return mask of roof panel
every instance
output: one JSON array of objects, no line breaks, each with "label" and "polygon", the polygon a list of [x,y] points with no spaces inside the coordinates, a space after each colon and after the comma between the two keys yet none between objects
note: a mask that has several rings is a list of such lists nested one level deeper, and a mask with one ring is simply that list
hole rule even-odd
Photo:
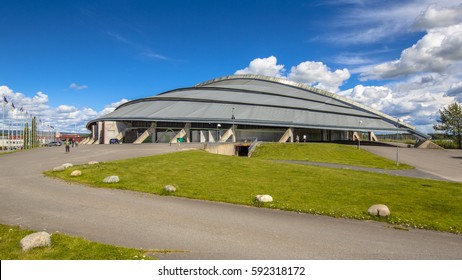
[{"label": "roof panel", "polygon": [[[160,121],[201,122],[215,122],[251,124],[257,124],[273,126],[306,127],[341,129],[386,130],[394,130],[396,125],[400,125],[425,138],[425,134],[415,131],[414,128],[380,112],[334,94],[330,93],[301,84],[278,78],[250,75],[237,75],[235,76],[223,77],[197,85],[191,88],[179,89],[163,93],[153,97],[130,101],[120,106],[113,112],[89,122],[88,126],[93,122],[101,120],[137,120]],[[230,119],[234,111],[235,120]]]}]

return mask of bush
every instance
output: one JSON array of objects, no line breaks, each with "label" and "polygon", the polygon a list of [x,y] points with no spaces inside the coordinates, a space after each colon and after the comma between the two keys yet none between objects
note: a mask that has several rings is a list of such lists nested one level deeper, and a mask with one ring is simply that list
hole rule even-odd
[{"label": "bush", "polygon": [[449,139],[444,139],[446,140],[432,140],[432,142],[436,144],[445,149],[459,149],[457,142]]}]

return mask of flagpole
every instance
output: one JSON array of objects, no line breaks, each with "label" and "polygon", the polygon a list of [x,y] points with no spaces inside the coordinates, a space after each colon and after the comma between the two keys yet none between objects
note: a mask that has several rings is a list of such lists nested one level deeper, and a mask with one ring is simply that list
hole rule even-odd
[{"label": "flagpole", "polygon": [[7,137],[8,141],[7,143],[8,145],[8,150],[10,150],[10,143],[11,145],[10,140],[10,133],[11,123],[11,119],[9,117],[9,111],[8,114],[8,121],[9,119],[8,126],[8,139]]},{"label": "flagpole", "polygon": [[24,126],[23,119],[23,109],[21,106],[20,113],[20,138],[22,141],[22,148],[24,151],[24,131],[23,124]]},{"label": "flagpole", "polygon": [[16,141],[17,133],[16,124],[17,126],[16,117],[16,110],[14,107],[13,112],[13,121],[12,126],[13,132],[12,130],[13,137],[12,135],[13,139],[13,149],[16,149]]},{"label": "flagpole", "polygon": [[[19,108],[18,117],[18,124],[19,128],[18,130],[19,138],[18,136],[20,142],[22,139],[21,137],[22,133],[21,134],[22,126],[21,111]],[[17,143],[19,144],[19,148],[22,149],[22,145],[21,142]]]},{"label": "flagpole", "polygon": [[39,148],[41,144],[42,144],[43,136],[43,122],[41,120],[41,119],[39,120],[40,126],[42,129],[40,133],[39,134]]},{"label": "flagpole", "polygon": [[5,96],[3,96],[2,103],[2,113],[3,117],[2,124],[2,140],[3,138],[2,145],[2,151],[6,145],[5,136]]},{"label": "flagpole", "polygon": [[32,114],[30,114],[30,118],[29,131],[29,139],[28,146],[29,144],[29,149],[32,149],[33,148],[32,143]]},{"label": "flagpole", "polygon": [[[35,148],[36,144],[37,130],[37,125],[36,118],[35,116],[31,118],[31,136],[31,142],[32,148]],[[35,124],[35,128],[34,126]]]},{"label": "flagpole", "polygon": [[26,126],[25,113],[23,112],[21,112],[22,131],[23,147],[24,151],[26,148],[26,142],[25,140],[26,134],[25,130]]},{"label": "flagpole", "polygon": [[30,120],[31,120],[30,123],[30,148],[32,149],[34,148],[34,144],[33,140],[34,136],[33,127],[33,117],[31,113]]},{"label": "flagpole", "polygon": [[25,126],[24,130],[25,134],[24,136],[25,149],[28,149],[28,122],[27,117],[28,119],[28,113],[26,110],[25,117],[25,123],[24,128]]},{"label": "flagpole", "polygon": [[27,125],[27,148],[30,149],[30,124],[29,119],[30,113],[28,112],[26,113]]},{"label": "flagpole", "polygon": [[28,126],[28,145],[29,149],[32,149],[32,141],[31,143],[32,139],[32,114],[29,114],[30,120],[29,122],[28,120],[29,125]]}]

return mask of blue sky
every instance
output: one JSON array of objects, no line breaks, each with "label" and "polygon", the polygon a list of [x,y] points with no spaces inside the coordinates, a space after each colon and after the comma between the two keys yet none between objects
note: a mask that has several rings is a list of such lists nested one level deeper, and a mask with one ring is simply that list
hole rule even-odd
[{"label": "blue sky", "polygon": [[431,125],[436,122],[438,109],[454,101],[462,102],[461,72],[462,68],[462,1],[411,1],[365,1],[359,0],[311,1],[47,1],[1,1],[0,34],[0,94],[46,122],[50,122],[61,131],[84,130],[88,120],[109,112],[125,101],[154,95],[172,89],[191,86],[210,79],[236,73],[252,73],[283,77],[334,92],[404,120],[424,131],[431,132]]}]

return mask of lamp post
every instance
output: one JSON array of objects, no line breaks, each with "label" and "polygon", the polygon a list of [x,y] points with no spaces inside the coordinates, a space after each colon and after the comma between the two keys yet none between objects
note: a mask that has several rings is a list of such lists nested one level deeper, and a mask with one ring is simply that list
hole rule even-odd
[{"label": "lamp post", "polygon": [[362,120],[359,120],[359,124],[358,129],[359,127],[358,132],[358,150],[360,150],[361,134],[360,129],[362,122]]},{"label": "lamp post", "polygon": [[221,126],[221,124],[217,124],[217,144],[219,141],[219,129]]},{"label": "lamp post", "polygon": [[401,119],[399,119],[397,124],[396,125],[397,130],[396,131],[396,166],[399,166],[399,148],[398,137],[400,125]]},{"label": "lamp post", "polygon": [[232,128],[233,138],[233,142],[236,142],[236,139],[234,127],[235,120],[234,111],[235,108],[233,106],[232,111]]}]

